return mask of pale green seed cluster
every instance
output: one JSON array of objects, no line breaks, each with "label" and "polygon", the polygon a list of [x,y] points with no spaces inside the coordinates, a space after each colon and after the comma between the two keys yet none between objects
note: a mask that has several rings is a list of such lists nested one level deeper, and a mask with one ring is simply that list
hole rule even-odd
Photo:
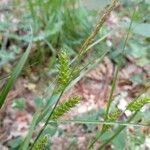
[{"label": "pale green seed cluster", "polygon": [[138,111],[146,104],[150,103],[150,97],[146,97],[142,98],[139,98],[133,101],[128,105],[127,110],[134,111]]},{"label": "pale green seed cluster", "polygon": [[37,141],[37,142],[32,149],[33,150],[45,150],[45,146],[46,146],[48,142],[48,138],[49,137],[45,136],[41,138]]},{"label": "pale green seed cluster", "polygon": [[[104,121],[111,122],[116,121],[119,117],[121,113],[121,111],[119,110],[117,110],[113,112],[108,115],[106,120]],[[112,127],[112,125],[103,125],[102,132],[104,132],[108,130],[108,129]]]},{"label": "pale green seed cluster", "polygon": [[62,51],[59,56],[59,60],[58,71],[58,78],[59,90],[62,90],[69,82],[71,78],[71,70],[69,66],[70,61],[68,56],[66,52],[64,51]]},{"label": "pale green seed cluster", "polygon": [[62,116],[72,108],[76,106],[80,101],[80,97],[76,96],[71,98],[65,102],[61,104],[55,109],[53,114],[51,118],[52,120],[56,120],[60,118]]}]

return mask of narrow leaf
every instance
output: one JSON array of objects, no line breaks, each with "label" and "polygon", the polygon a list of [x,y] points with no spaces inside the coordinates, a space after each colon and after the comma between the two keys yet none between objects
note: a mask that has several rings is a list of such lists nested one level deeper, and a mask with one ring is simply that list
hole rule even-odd
[{"label": "narrow leaf", "polygon": [[0,93],[0,109],[4,103],[5,100],[9,92],[14,84],[16,80],[23,68],[23,67],[25,64],[31,50],[31,43],[30,43],[26,51],[23,55],[19,61],[17,65],[12,72],[9,79],[8,80],[4,86],[1,92]]}]

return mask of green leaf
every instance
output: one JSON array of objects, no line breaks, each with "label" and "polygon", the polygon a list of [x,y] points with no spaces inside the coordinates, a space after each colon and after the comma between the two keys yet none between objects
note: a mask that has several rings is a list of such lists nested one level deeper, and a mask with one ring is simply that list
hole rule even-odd
[{"label": "green leaf", "polygon": [[7,144],[13,149],[14,149],[18,148],[20,144],[21,144],[23,139],[20,137],[16,138],[12,140],[10,140]]},{"label": "green leaf", "polygon": [[131,41],[130,43],[129,41],[129,45],[130,49],[128,51],[133,57],[137,58],[146,57],[147,55],[147,47],[135,41]]},{"label": "green leaf", "polygon": [[133,26],[133,32],[140,35],[147,37],[150,37],[150,24],[148,23],[134,23]]},{"label": "green leaf", "polygon": [[36,97],[34,101],[36,108],[42,108],[40,107],[44,106],[44,104],[42,98],[38,97]]},{"label": "green leaf", "polygon": [[138,84],[142,84],[143,82],[143,74],[136,74],[131,77],[131,81],[137,83]]},{"label": "green leaf", "polygon": [[145,42],[150,43],[150,37],[146,38],[145,37]]},{"label": "green leaf", "polygon": [[12,107],[20,110],[24,110],[26,106],[26,103],[24,98],[18,98],[20,99],[15,99],[15,100],[12,105]]},{"label": "green leaf", "polygon": [[129,141],[130,139],[129,143],[132,145],[133,145],[134,148],[143,144],[144,144],[145,140],[145,134],[139,129],[135,130],[134,132],[130,133],[129,134]]},{"label": "green leaf", "polygon": [[144,43],[131,40],[129,43],[129,48],[127,49],[127,53],[131,55],[135,58],[136,63],[141,66],[147,65],[149,62],[149,57],[148,59],[149,55],[149,52],[148,54],[149,49],[148,45],[145,45]]},{"label": "green leaf", "polygon": [[[87,132],[94,131],[95,127],[96,129],[97,124],[92,123],[99,118],[101,117],[101,119],[104,114],[104,109],[100,108],[99,110],[92,110],[85,113],[79,116],[77,116],[76,115],[75,120],[80,120],[81,122],[80,123],[84,125]],[[99,124],[99,121],[98,122]]]},{"label": "green leaf", "polygon": [[[148,23],[136,23],[134,22],[132,27],[132,31],[133,33],[141,35],[148,38],[149,36],[150,38],[150,24]],[[128,28],[128,23],[123,23],[123,27]]]},{"label": "green leaf", "polygon": [[133,123],[129,123],[118,121],[120,122],[116,121],[118,122],[114,121],[110,122],[109,120],[109,122],[107,121],[93,120],[94,121],[84,120],[78,120],[72,119],[74,120],[64,120],[58,121],[60,120],[54,121],[50,121],[49,124],[51,125],[53,123],[58,123],[67,124],[68,122],[68,124],[72,123],[77,124],[84,124],[99,125],[110,125],[123,126],[127,126],[142,127],[149,127],[149,124],[143,124]]},{"label": "green leaf", "polygon": [[124,132],[120,133],[113,141],[113,145],[115,146],[115,150],[124,150],[126,142],[125,143],[126,138],[125,140],[125,136]]},{"label": "green leaf", "polygon": [[52,126],[48,127],[44,130],[42,134],[45,135],[50,135],[51,137],[54,136],[58,129],[57,126]]},{"label": "green leaf", "polygon": [[8,29],[9,27],[8,23],[6,22],[1,21],[0,26],[0,31],[3,31]]},{"label": "green leaf", "polygon": [[103,134],[100,138],[101,141],[107,141],[105,140],[109,139],[110,135],[114,133],[110,130],[111,131],[107,131],[104,133]]},{"label": "green leaf", "polygon": [[17,78],[21,72],[28,58],[29,54],[31,50],[31,43],[30,43],[26,51],[23,55],[19,61],[17,65],[12,72],[10,77],[4,86],[1,92],[0,93],[0,108],[1,108],[8,94],[15,82]]}]

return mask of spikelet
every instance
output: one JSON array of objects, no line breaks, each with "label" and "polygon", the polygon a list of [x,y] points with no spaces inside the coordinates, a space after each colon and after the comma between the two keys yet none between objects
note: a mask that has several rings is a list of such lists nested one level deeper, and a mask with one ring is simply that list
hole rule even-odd
[{"label": "spikelet", "polygon": [[60,118],[62,116],[72,108],[76,106],[80,101],[80,97],[76,96],[71,98],[65,102],[61,104],[55,109],[53,114],[51,118],[52,120],[56,120]]},{"label": "spikelet", "polygon": [[37,142],[32,149],[33,150],[45,150],[45,146],[46,146],[48,142],[48,138],[49,137],[45,136],[41,138],[37,141]]},{"label": "spikelet", "polygon": [[143,98],[139,98],[133,101],[127,106],[127,110],[134,111],[138,111],[146,104],[150,103],[150,97],[145,97]]},{"label": "spikelet", "polygon": [[71,78],[71,70],[69,66],[70,61],[68,56],[66,52],[67,51],[61,51],[60,55],[59,53],[59,58],[58,73],[58,85],[59,85],[58,89],[59,91],[63,90],[66,85],[70,82]]},{"label": "spikelet", "polygon": [[[119,117],[121,113],[121,112],[118,108],[117,110],[113,112],[108,115],[105,121],[110,122],[116,121]],[[104,132],[108,130],[108,129],[112,127],[112,125],[103,125],[102,132]]]},{"label": "spikelet", "polygon": [[78,67],[79,68],[74,68],[74,69],[72,72],[71,78],[72,77],[71,79],[73,80],[78,77],[81,71],[82,70]]}]

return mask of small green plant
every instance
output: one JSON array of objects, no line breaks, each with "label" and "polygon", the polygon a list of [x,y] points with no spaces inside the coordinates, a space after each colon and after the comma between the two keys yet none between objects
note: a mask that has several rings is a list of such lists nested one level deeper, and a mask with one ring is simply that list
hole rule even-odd
[{"label": "small green plant", "polygon": [[23,98],[17,98],[19,99],[14,99],[14,101],[12,105],[13,108],[20,110],[20,111],[25,109],[26,105],[25,99]]},{"label": "small green plant", "polygon": [[[70,69],[70,62],[67,55],[66,55],[65,51],[62,51],[59,56],[58,74],[57,83],[53,91],[54,91],[51,97],[56,96],[56,99],[54,104],[50,106],[48,101],[45,107],[42,112],[36,112],[33,118],[33,121],[29,130],[29,132],[23,143],[20,148],[23,150],[30,149],[32,149],[38,142],[41,136],[49,124],[50,120],[56,120],[61,116],[67,111],[68,111],[78,103],[79,103],[79,98],[77,97],[70,98],[68,101],[63,103],[58,106],[57,106],[59,102],[61,97],[65,91],[68,86],[74,79],[75,78],[73,74],[80,75],[74,72],[79,72],[75,70],[78,68],[79,64],[84,56],[88,50],[89,47],[93,42],[98,32],[101,28],[102,26],[105,22],[110,13],[114,8],[116,6],[116,2],[118,1],[113,1],[109,8],[108,8],[104,14],[98,21],[96,26],[89,37],[81,47],[80,52],[77,58],[76,57],[76,62],[73,63]],[[38,134],[30,148],[29,147],[30,140],[35,129],[39,122],[43,121],[44,117],[46,120],[44,124],[44,125]],[[49,101],[52,99],[50,98],[47,100]],[[58,90],[57,94],[56,95],[56,90]]]},{"label": "small green plant", "polygon": [[58,1],[52,0],[44,1],[28,0],[27,3],[27,9],[29,10],[30,14],[33,19],[33,24],[36,28],[36,32],[40,31],[42,29],[44,32],[44,37],[51,43],[54,48],[62,48],[64,44],[65,44],[71,48],[79,46],[79,45],[84,38],[88,33],[89,26],[88,17],[88,13],[86,9],[82,6],[80,0],[56,0]]},{"label": "small green plant", "polygon": [[[13,33],[11,37],[13,39],[20,43],[24,42],[25,43],[31,40],[29,36],[28,31],[25,27],[26,25],[31,24],[34,30],[33,39],[35,46],[35,50],[32,54],[31,60],[29,57],[29,63],[37,62],[38,66],[44,65],[45,61],[50,60],[49,64],[49,68],[56,64],[56,60],[57,55],[61,49],[65,49],[67,48],[69,55],[74,56],[79,52],[79,48],[80,44],[87,35],[88,37],[88,32],[92,25],[89,19],[90,12],[82,5],[81,0],[45,0],[41,1],[37,0],[29,0],[25,1],[21,1],[17,3],[15,7],[18,9],[20,16],[19,14],[20,23],[18,24],[18,28],[26,33],[26,35],[20,35]],[[51,59],[48,58],[51,57]],[[21,12],[20,10],[21,7]]]},{"label": "small green plant", "polygon": [[[22,143],[19,148],[21,150],[44,150],[48,144],[51,139],[51,135],[45,132],[49,130],[53,127],[58,125],[60,118],[63,118],[64,114],[70,111],[74,107],[82,101],[79,96],[74,96],[60,103],[60,98],[61,100],[63,94],[66,92],[68,87],[79,77],[82,72],[91,68],[92,63],[98,64],[96,63],[100,61],[94,61],[79,67],[79,65],[88,51],[90,46],[92,45],[95,39],[97,34],[102,27],[111,12],[116,6],[118,0],[113,0],[110,6],[106,10],[102,16],[98,21],[95,27],[90,35],[85,41],[81,47],[79,53],[72,63],[67,53],[64,49],[59,53],[58,60],[58,75],[56,78],[55,86],[52,90],[52,94],[47,98],[45,98],[45,103],[40,104],[34,115],[27,135]],[[107,139],[103,141],[99,147],[99,149],[103,149],[106,145],[115,139],[120,133],[120,132],[124,130],[126,126],[131,125],[135,125],[138,123],[131,124],[131,122],[140,110],[144,105],[150,103],[150,97],[145,97],[141,98],[141,97],[136,98],[128,105],[126,109],[132,112],[131,116],[127,117],[124,122],[120,122],[119,120],[121,116],[124,112],[116,108],[114,111],[109,111],[113,100],[113,94],[115,90],[116,83],[119,71],[121,67],[122,63],[117,64],[117,65],[112,84],[112,88],[109,96],[106,110],[104,113],[103,121],[99,121],[99,120],[91,122],[89,120],[87,123],[98,123],[103,125],[101,130],[95,140],[90,143],[87,149],[91,149],[94,145],[104,134],[108,132],[116,125],[113,132],[109,135]],[[70,4],[68,9],[72,8],[72,3],[69,1],[39,1],[28,0],[29,8],[32,14],[33,19],[35,23],[39,22],[42,24],[38,24],[38,27],[44,26],[49,27],[47,24],[47,20],[49,20],[50,9],[54,11],[54,8],[60,8],[60,4],[66,5]],[[123,48],[121,57],[123,57],[129,34],[130,29],[132,24],[132,20],[131,22]],[[40,9],[41,11],[47,8],[43,16],[38,16],[36,13],[37,8],[39,9],[40,4],[41,5]],[[62,39],[57,38],[62,36],[60,31],[58,36],[52,40],[58,44]],[[38,132],[34,132],[40,123],[44,124]],[[81,123],[82,121],[71,120],[70,122]],[[3,96],[4,100],[8,92]],[[53,5],[47,6],[47,4],[51,4],[53,2]],[[56,20],[57,16],[53,16]],[[33,142],[30,141],[33,137]],[[9,88],[5,88],[10,90],[10,85]],[[67,4],[64,2],[69,2]],[[104,57],[106,54],[104,52]],[[86,123],[84,120],[83,123]],[[35,135],[35,137],[32,136]]]}]

